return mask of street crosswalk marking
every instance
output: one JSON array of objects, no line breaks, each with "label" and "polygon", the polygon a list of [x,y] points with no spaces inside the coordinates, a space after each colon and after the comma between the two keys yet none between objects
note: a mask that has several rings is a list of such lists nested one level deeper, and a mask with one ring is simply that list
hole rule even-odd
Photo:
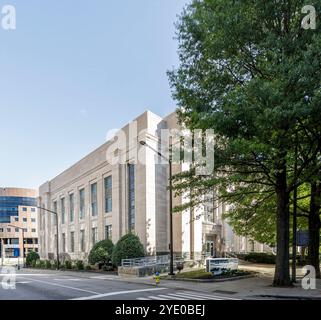
[{"label": "street crosswalk marking", "polygon": [[117,277],[109,276],[94,276],[89,278],[92,278],[90,279],[103,280],[112,280],[118,281],[122,280]]},{"label": "street crosswalk marking", "polygon": [[215,299],[230,300],[240,300],[242,299],[228,297],[224,296],[220,296],[208,294],[207,293],[195,292],[187,291],[183,291],[179,293],[195,296],[196,294],[198,297],[202,297],[206,299],[212,299],[217,300]]},{"label": "street crosswalk marking", "polygon": [[204,293],[188,291],[181,291],[183,292],[167,293],[166,295],[162,294],[155,296],[138,297],[136,300],[241,300],[239,299],[221,296],[212,295]]},{"label": "street crosswalk marking", "polygon": [[178,296],[183,297],[187,300],[191,299],[196,300],[201,300],[212,299],[214,298],[206,298],[194,295],[184,294],[185,293],[180,293],[178,294],[169,294],[172,296]]},{"label": "street crosswalk marking", "polygon": [[166,298],[168,300],[189,300],[189,298],[183,297],[181,295],[177,294],[170,294],[166,295],[160,295],[160,297]]},{"label": "street crosswalk marking", "polygon": [[60,278],[62,279],[54,279],[54,281],[72,281],[76,282],[79,281],[83,281],[83,279],[75,278],[70,278],[72,279],[66,278],[68,279],[64,278]]},{"label": "street crosswalk marking", "polygon": [[163,298],[159,296],[150,296],[148,297],[149,299],[147,300],[169,300],[167,298]]}]

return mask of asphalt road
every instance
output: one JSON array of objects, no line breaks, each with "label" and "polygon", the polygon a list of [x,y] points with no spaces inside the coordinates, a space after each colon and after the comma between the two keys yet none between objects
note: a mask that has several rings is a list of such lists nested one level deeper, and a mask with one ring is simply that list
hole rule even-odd
[{"label": "asphalt road", "polygon": [[227,296],[191,290],[167,288],[163,285],[158,287],[140,283],[133,283],[117,276],[84,272],[71,272],[36,270],[31,270],[26,269],[15,272],[17,274],[0,274],[0,300],[174,300],[178,301],[185,300],[238,300]]}]

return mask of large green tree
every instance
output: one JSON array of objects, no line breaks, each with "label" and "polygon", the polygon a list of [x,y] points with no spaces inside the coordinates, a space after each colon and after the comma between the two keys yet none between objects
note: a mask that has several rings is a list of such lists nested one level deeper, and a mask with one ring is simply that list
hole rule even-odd
[{"label": "large green tree", "polygon": [[[257,207],[259,201],[271,201],[274,197],[275,211],[277,252],[274,286],[290,286],[289,259],[290,195],[296,187],[307,181],[317,173],[315,160],[320,149],[320,122],[314,121],[320,118],[321,41],[318,30],[305,30],[301,28],[302,15],[301,10],[306,1],[299,0],[277,0],[273,1],[257,0],[194,0],[184,11],[177,25],[178,31],[180,65],[178,69],[169,73],[174,97],[182,107],[179,111],[181,121],[188,127],[201,129],[214,128],[216,135],[215,166],[215,175],[197,177],[193,169],[176,177],[176,193],[190,192],[192,206],[198,205],[210,190],[217,189],[219,199],[231,203],[246,203],[249,208]],[[297,169],[294,174],[293,166],[295,159],[294,147],[299,136],[304,141],[298,150]],[[308,145],[305,141],[311,138],[306,129],[313,125],[318,127],[317,134]],[[320,5],[318,1],[309,1],[315,4],[318,11]]]}]

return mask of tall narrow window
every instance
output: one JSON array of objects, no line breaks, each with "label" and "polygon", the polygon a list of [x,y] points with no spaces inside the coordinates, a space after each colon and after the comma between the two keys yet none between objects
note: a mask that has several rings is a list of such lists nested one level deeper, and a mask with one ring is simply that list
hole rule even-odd
[{"label": "tall narrow window", "polygon": [[105,178],[104,182],[105,186],[105,212],[107,213],[112,212],[112,176],[108,176],[110,177]]},{"label": "tall narrow window", "polygon": [[97,216],[98,212],[97,203],[97,183],[95,183],[91,185],[91,202],[92,216]]},{"label": "tall narrow window", "polygon": [[62,233],[62,252],[65,253],[66,251],[66,237],[65,233]]},{"label": "tall narrow window", "polygon": [[108,240],[112,240],[112,225],[106,225],[105,228],[105,239]]},{"label": "tall narrow window", "polygon": [[92,245],[95,245],[97,243],[98,239],[98,229],[99,228],[96,227],[92,228]]},{"label": "tall narrow window", "polygon": [[61,223],[64,224],[65,224],[65,198],[62,198],[61,201]]},{"label": "tall narrow window", "polygon": [[129,164],[128,167],[128,197],[129,205],[128,216],[129,230],[131,231],[135,230],[135,165],[133,164]]},{"label": "tall narrow window", "polygon": [[53,246],[56,250],[57,246],[56,248],[57,244],[57,234],[55,234],[54,237],[54,244]]},{"label": "tall narrow window", "polygon": [[69,197],[69,214],[70,222],[74,222],[74,194],[70,194]]},{"label": "tall narrow window", "polygon": [[70,247],[72,254],[75,250],[75,234],[74,232],[70,232]]},{"label": "tall narrow window", "polygon": [[79,219],[84,219],[85,211],[85,189],[81,189],[79,192]]},{"label": "tall narrow window", "polygon": [[84,252],[85,250],[85,230],[80,230],[80,248],[81,252]]},{"label": "tall narrow window", "polygon": [[[57,201],[54,201],[53,204],[53,211],[56,213],[58,213],[58,206]],[[52,214],[52,221],[53,225],[56,225],[57,218],[56,214]]]}]

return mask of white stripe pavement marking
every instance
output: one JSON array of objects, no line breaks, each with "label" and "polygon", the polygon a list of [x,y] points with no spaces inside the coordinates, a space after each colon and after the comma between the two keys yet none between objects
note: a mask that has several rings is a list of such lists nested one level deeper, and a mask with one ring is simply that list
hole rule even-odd
[{"label": "white stripe pavement marking", "polygon": [[191,292],[185,292],[187,293],[182,292],[178,294],[184,295],[191,298],[191,299],[200,300],[207,300],[205,299],[212,300],[224,300],[224,297],[212,296],[205,295]]},{"label": "white stripe pavement marking", "polygon": [[147,297],[151,300],[169,300],[165,298],[161,298],[160,296],[149,296]]},{"label": "white stripe pavement marking", "polygon": [[22,282],[16,282],[16,284],[28,284],[32,282],[30,281],[24,281],[26,282],[20,281]]},{"label": "white stripe pavement marking", "polygon": [[188,298],[190,300],[206,300],[206,298],[197,296],[195,294],[194,296],[185,294],[183,293],[179,293],[175,294],[170,294],[173,295],[181,297]]},{"label": "white stripe pavement marking", "polygon": [[149,300],[153,300],[151,299],[145,298],[141,297],[143,298],[138,298],[135,300],[145,300],[143,301]]},{"label": "white stripe pavement marking", "polygon": [[[16,277],[23,276],[21,277],[30,276],[49,276],[53,274],[20,274],[19,273],[15,274]],[[8,274],[0,274],[0,276],[5,276]]]},{"label": "white stripe pavement marking", "polygon": [[197,292],[183,291],[185,292],[180,292],[182,293],[193,296],[193,295],[197,295],[197,296],[206,298],[207,299],[216,298],[224,300],[224,299],[229,300],[240,300],[242,299],[233,298],[222,296],[209,295],[207,294]]},{"label": "white stripe pavement marking", "polygon": [[35,282],[38,282],[50,285],[64,288],[73,290],[78,291],[89,293],[95,294],[99,294],[98,292],[82,289],[69,286],[67,286],[63,285],[50,282],[39,280],[24,278],[27,280],[31,280]]},{"label": "white stripe pavement marking", "polygon": [[137,293],[141,292],[145,292],[161,290],[169,290],[166,288],[152,288],[154,289],[149,289],[133,290],[123,291],[106,293],[104,294],[98,294],[93,296],[76,298],[69,300],[92,300],[106,297],[111,296],[126,294]]},{"label": "white stripe pavement marking", "polygon": [[167,300],[189,300],[188,298],[184,297],[185,298],[177,296],[173,294],[169,294],[167,295],[160,295],[157,297],[161,297],[166,299]]},{"label": "white stripe pavement marking", "polygon": [[82,281],[85,279],[76,279],[78,278],[74,279],[67,279],[62,278],[58,279],[54,279],[54,281],[75,281],[73,282]]},{"label": "white stripe pavement marking", "polygon": [[106,280],[117,281],[121,281],[121,279],[114,277],[106,276],[108,277],[104,276],[99,276],[101,277],[90,277],[90,279],[101,280]]}]

